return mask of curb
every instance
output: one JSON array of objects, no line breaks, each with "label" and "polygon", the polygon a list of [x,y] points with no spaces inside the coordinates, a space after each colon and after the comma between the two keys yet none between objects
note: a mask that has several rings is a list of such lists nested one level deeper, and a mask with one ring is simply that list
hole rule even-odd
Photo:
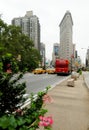
[{"label": "curb", "polygon": [[84,82],[88,89],[89,89],[89,85],[84,75],[83,76]]},{"label": "curb", "polygon": [[50,90],[54,88],[55,87],[57,87],[55,86],[63,82],[64,81],[65,81],[71,77],[71,75],[62,80],[52,85],[51,86]]}]

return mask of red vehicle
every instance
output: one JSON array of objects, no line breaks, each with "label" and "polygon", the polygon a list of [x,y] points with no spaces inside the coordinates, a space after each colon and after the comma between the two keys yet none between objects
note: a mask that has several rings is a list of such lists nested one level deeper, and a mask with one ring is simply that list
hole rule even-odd
[{"label": "red vehicle", "polygon": [[56,59],[55,64],[55,72],[57,75],[62,74],[66,74],[66,75],[70,74],[71,70],[70,64],[69,60],[65,59]]}]

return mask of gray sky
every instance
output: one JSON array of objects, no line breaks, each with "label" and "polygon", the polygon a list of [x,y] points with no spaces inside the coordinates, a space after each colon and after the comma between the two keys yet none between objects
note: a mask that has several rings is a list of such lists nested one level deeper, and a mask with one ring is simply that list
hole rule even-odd
[{"label": "gray sky", "polygon": [[[53,48],[53,43],[59,43],[60,37],[59,32],[59,25],[66,11],[69,10],[71,13],[74,25],[73,26],[73,43],[77,44],[76,45],[76,50],[78,50],[78,54],[81,58],[84,63],[86,50],[88,48],[89,44],[89,5],[89,0],[0,0],[0,14],[2,14],[2,18],[7,24],[11,24],[11,20],[15,17],[23,16],[27,13],[25,12],[28,11],[32,10],[34,15],[36,15],[39,19],[41,27],[41,42],[43,42],[46,46],[46,57],[51,60]],[[85,49],[80,49],[83,48]]]}]

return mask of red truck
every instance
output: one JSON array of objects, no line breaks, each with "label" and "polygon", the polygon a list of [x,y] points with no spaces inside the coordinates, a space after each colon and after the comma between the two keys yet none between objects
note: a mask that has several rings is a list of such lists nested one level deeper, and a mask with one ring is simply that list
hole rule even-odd
[{"label": "red truck", "polygon": [[55,72],[58,76],[60,74],[67,75],[71,73],[71,68],[70,63],[68,59],[56,59],[55,64]]}]

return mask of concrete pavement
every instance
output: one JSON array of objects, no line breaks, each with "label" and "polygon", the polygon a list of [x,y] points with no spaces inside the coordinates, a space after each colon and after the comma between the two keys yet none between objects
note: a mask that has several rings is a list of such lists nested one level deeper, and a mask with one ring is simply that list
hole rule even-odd
[{"label": "concrete pavement", "polygon": [[67,84],[67,80],[59,84],[48,92],[49,95],[53,98],[53,102],[51,104],[47,104],[46,107],[48,110],[47,116],[51,115],[54,121],[53,125],[52,126],[52,130],[89,130],[89,93],[88,89],[85,84],[83,75],[79,75],[81,76],[76,80],[74,82],[75,86],[73,87],[68,87]]}]

